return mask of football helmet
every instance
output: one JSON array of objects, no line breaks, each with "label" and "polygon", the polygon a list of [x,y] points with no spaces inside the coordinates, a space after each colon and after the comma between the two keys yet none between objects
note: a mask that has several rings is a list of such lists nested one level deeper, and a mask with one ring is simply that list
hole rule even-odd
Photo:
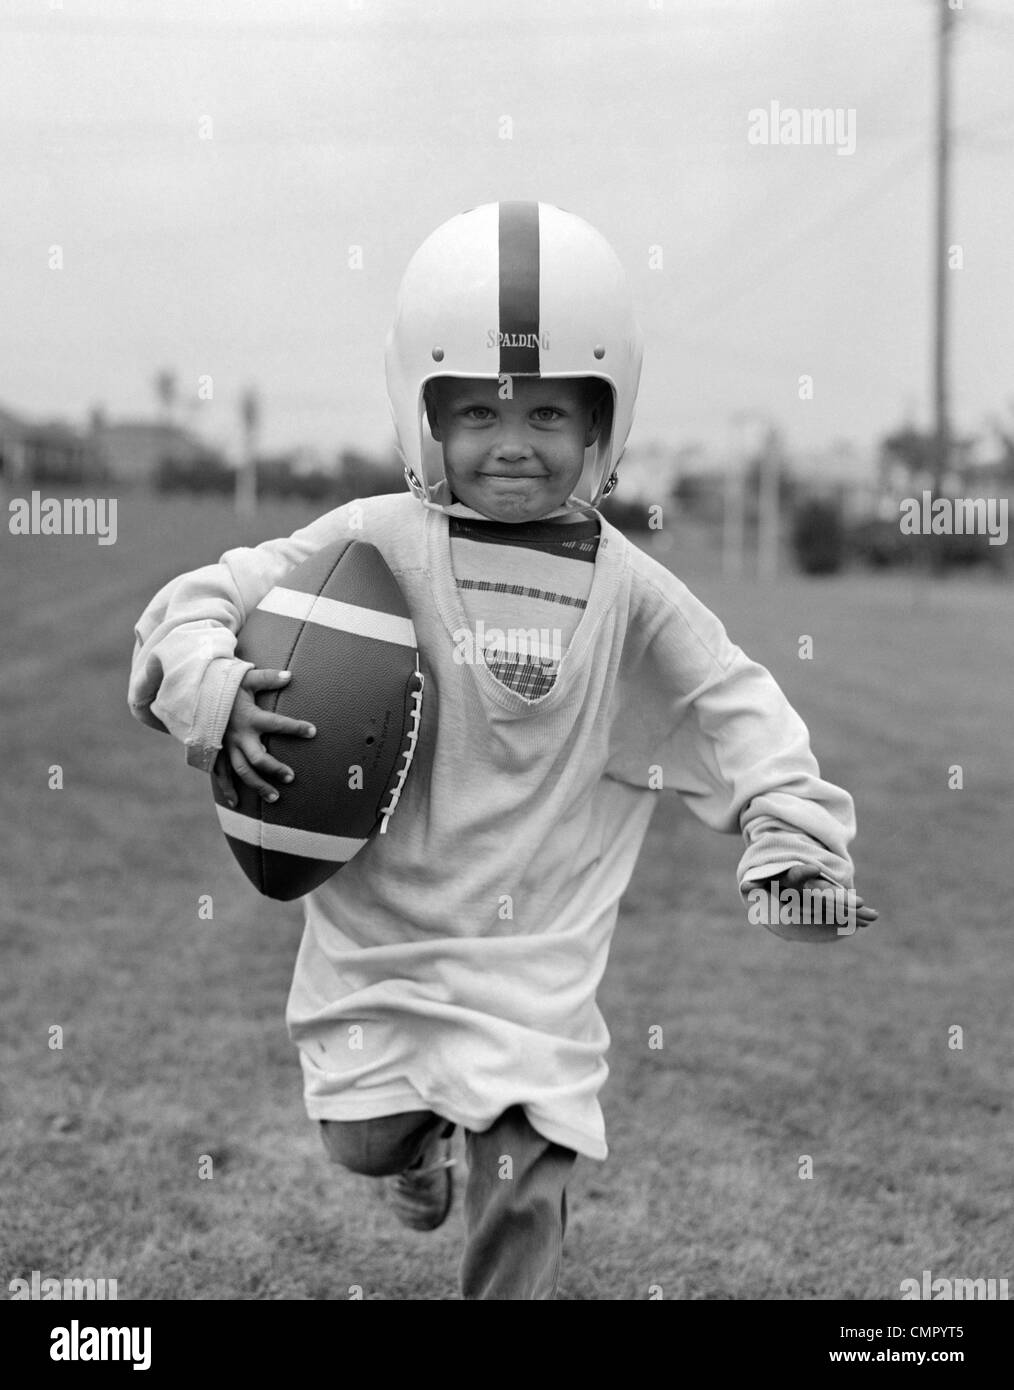
[{"label": "football helmet", "polygon": [[452,218],[434,231],[412,256],[399,288],[394,322],[386,340],[385,363],[391,409],[407,483],[420,500],[441,505],[451,501],[443,469],[442,453],[426,426],[423,393],[427,381],[442,376],[498,380],[510,376],[599,378],[612,389],[611,421],[586,453],[584,468],[572,496],[580,503],[595,505],[615,486],[616,470],[630,431],[641,369],[642,341],[623,267],[608,242],[583,219],[544,202],[488,203]]}]

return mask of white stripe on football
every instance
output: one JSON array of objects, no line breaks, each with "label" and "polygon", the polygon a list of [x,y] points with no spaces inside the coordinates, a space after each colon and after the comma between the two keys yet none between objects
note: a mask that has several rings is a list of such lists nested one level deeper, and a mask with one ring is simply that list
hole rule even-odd
[{"label": "white stripe on football", "polygon": [[332,629],[415,648],[416,636],[412,620],[312,594],[283,587],[275,587],[258,603],[257,608],[262,611],[324,626]]},{"label": "white stripe on football", "polygon": [[217,804],[216,809],[221,827],[226,835],[263,849],[341,864],[347,863],[366,844],[367,840],[340,837],[298,829],[294,827],[267,823],[258,819]]}]

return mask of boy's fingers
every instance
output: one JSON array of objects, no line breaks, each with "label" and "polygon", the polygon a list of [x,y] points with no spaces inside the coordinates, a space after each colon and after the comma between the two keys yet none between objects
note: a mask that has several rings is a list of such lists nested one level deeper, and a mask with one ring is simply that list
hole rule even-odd
[{"label": "boy's fingers", "polygon": [[235,806],[237,799],[228,757],[223,748],[218,754],[212,768],[212,778],[218,789],[219,793],[229,806]]},{"label": "boy's fingers", "polygon": [[309,738],[315,736],[316,730],[311,723],[259,709],[257,714],[251,716],[251,721],[259,731],[284,733],[290,735]]},{"label": "boy's fingers", "polygon": [[[233,749],[232,759],[233,767],[237,774],[244,783],[268,801],[274,801],[278,799],[278,791],[261,776],[251,760],[245,754],[239,747]],[[263,758],[258,758],[258,766],[262,762]]]},{"label": "boy's fingers", "polygon": [[274,669],[262,668],[253,668],[245,674],[241,683],[242,688],[252,691],[258,691],[277,688],[289,681],[291,673]]},{"label": "boy's fingers", "polygon": [[836,896],[842,895],[845,901],[851,904],[857,911],[861,909],[872,912],[874,916],[878,915],[875,909],[866,909],[864,898],[853,890],[849,896],[849,890],[842,889],[826,880],[822,880],[807,882],[806,887],[833,893]]},{"label": "boy's fingers", "polygon": [[822,893],[825,899],[843,903],[854,916],[857,926],[866,927],[879,919],[879,913],[876,909],[865,906],[865,900],[853,891],[850,897],[848,891],[823,879],[809,879],[801,884],[789,885],[795,887]]},{"label": "boy's fingers", "polygon": [[821,893],[827,896],[832,896],[850,901],[857,907],[862,906],[864,901],[859,895],[853,892],[850,900],[847,896],[849,891],[823,878],[810,878],[792,886]]},{"label": "boy's fingers", "polygon": [[294,775],[291,768],[268,753],[264,748],[257,736],[253,734],[243,741],[241,748],[248,764],[263,777],[276,779],[286,782],[291,781]]}]

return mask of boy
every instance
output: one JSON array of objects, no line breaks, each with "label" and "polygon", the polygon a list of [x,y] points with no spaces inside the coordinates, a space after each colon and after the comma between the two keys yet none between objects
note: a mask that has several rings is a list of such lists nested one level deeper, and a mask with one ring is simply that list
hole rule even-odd
[{"label": "boy", "polygon": [[[464,1298],[554,1298],[566,1220],[565,1187],[576,1155],[607,1156],[598,1092],[606,1076],[607,1030],[594,1000],[620,903],[646,831],[658,786],[674,787],[705,823],[746,838],[737,880],[744,895],[760,883],[825,892],[852,889],[853,806],[848,793],[822,780],[803,724],[768,673],[731,644],[719,622],[667,571],[629,543],[595,509],[610,490],[632,420],[642,349],[622,268],[605,240],[582,220],[544,203],[499,203],[476,208],[439,227],[409,262],[387,346],[388,391],[411,494],[350,502],[286,538],[239,550],[162,588],[138,623],[129,699],[134,715],[186,742],[188,763],[211,770],[231,795],[234,775],[274,800],[292,772],[262,747],[266,732],[313,737],[308,725],[260,710],[253,696],[288,679],[234,659],[235,634],[260,599],[296,563],[344,534],[376,544],[402,587],[417,632],[427,694],[414,766],[389,829],[305,901],[305,925],[286,1016],[301,1055],[307,1107],[333,1160],[359,1173],[392,1176],[395,1213],[416,1230],[439,1226],[451,1204],[450,1132],[465,1128],[469,1163],[461,1283]],[[797,939],[836,940],[835,926],[775,924],[773,930]],[[855,899],[861,925],[877,916]]]}]

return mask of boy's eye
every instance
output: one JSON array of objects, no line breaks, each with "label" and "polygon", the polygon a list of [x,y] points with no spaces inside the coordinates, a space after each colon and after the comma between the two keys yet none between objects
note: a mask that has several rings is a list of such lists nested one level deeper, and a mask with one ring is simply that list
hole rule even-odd
[{"label": "boy's eye", "polygon": [[467,418],[472,418],[480,420],[485,420],[490,418],[494,414],[489,407],[480,405],[466,407],[462,414]]},{"label": "boy's eye", "polygon": [[534,417],[545,423],[549,423],[562,416],[563,412],[556,407],[548,406],[544,406],[536,409],[533,413]]}]

